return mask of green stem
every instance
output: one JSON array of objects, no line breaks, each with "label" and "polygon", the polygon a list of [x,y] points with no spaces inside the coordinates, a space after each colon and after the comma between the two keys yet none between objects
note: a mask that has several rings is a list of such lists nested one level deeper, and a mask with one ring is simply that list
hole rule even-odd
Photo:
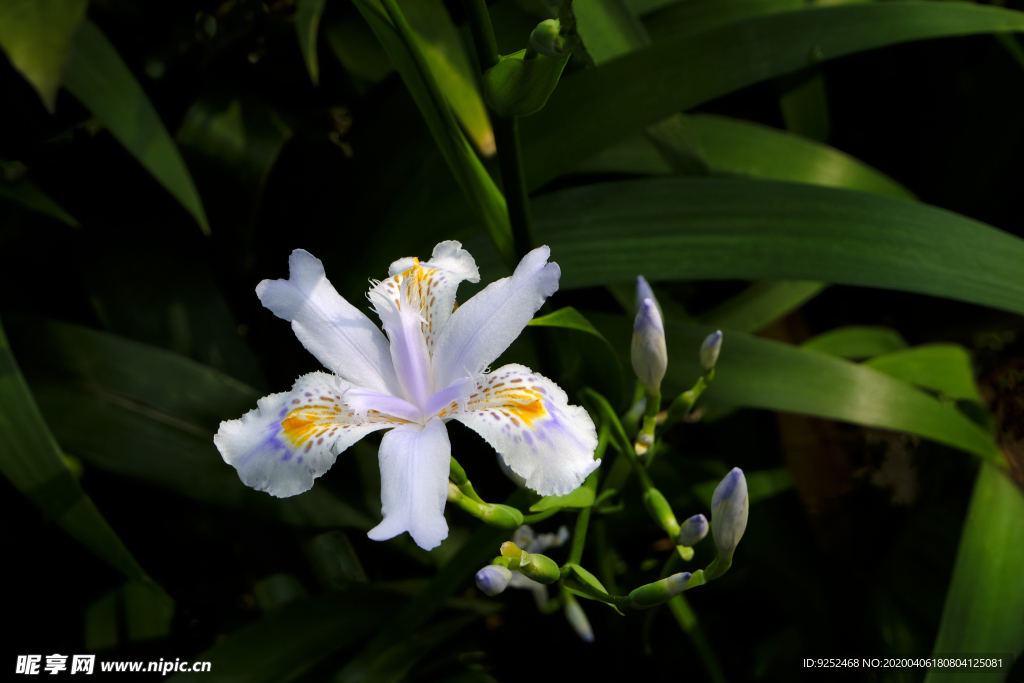
[{"label": "green stem", "polygon": [[463,0],[463,7],[467,15],[470,30],[482,72],[498,64],[500,58],[496,41],[485,0]]},{"label": "green stem", "polygon": [[[534,241],[529,200],[516,117],[503,118],[491,110],[490,114],[506,203],[517,257],[521,259],[533,248]],[[462,0],[467,15],[470,30],[482,73],[500,63],[500,59],[492,25],[485,0]]]},{"label": "green stem", "polygon": [[533,249],[534,241],[529,200],[516,117],[502,118],[492,113],[492,122],[503,186],[513,237],[514,247],[517,255],[520,259]]},{"label": "green stem", "polygon": [[682,594],[678,595],[668,601],[669,608],[680,627],[696,649],[711,679],[716,683],[725,683],[726,679],[713,650],[706,639],[700,626],[696,615]]}]

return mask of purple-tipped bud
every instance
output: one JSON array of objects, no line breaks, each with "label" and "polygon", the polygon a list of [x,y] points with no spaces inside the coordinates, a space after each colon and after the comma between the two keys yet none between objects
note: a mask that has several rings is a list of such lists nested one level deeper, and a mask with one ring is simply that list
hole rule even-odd
[{"label": "purple-tipped bud", "polygon": [[676,543],[683,546],[691,547],[704,538],[708,532],[709,526],[706,517],[702,514],[697,514],[686,520],[682,524]]},{"label": "purple-tipped bud", "polygon": [[512,577],[511,571],[505,567],[498,565],[489,565],[478,571],[475,577],[477,587],[488,596],[495,596],[503,592],[508,585]]},{"label": "purple-tipped bud", "polygon": [[724,561],[731,561],[732,556],[746,528],[749,510],[749,501],[747,484],[742,470],[734,467],[716,488],[712,498],[712,517],[711,524],[713,536],[719,552],[720,558]]},{"label": "purple-tipped bud", "polygon": [[645,609],[666,602],[684,591],[691,577],[691,573],[685,572],[672,575],[664,579],[640,587],[634,590],[629,594],[630,604],[637,609]]},{"label": "purple-tipped bud", "polygon": [[714,369],[720,353],[723,336],[721,329],[707,336],[702,345],[700,351],[700,361],[704,372],[709,372]]},{"label": "purple-tipped bud", "polygon": [[637,276],[634,311],[640,311],[644,299],[651,299],[658,309],[660,315],[662,312],[660,305],[650,285],[643,276]]},{"label": "purple-tipped bud", "polygon": [[564,608],[566,617],[572,627],[582,640],[589,643],[594,642],[594,636],[592,628],[586,615],[576,599],[570,593],[564,592]]},{"label": "purple-tipped bud", "polygon": [[661,316],[652,298],[645,298],[642,302],[634,323],[634,332],[631,347],[631,360],[635,373],[650,394],[659,394],[661,382],[665,374],[667,366],[667,352],[664,329]]}]

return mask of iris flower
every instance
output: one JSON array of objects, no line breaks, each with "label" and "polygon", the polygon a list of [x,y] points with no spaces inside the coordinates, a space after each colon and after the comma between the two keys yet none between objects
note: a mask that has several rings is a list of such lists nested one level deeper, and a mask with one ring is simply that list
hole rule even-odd
[{"label": "iris flower", "polygon": [[479,282],[479,273],[473,257],[454,241],[438,243],[428,263],[409,256],[392,263],[387,280],[373,283],[367,296],[382,324],[383,332],[364,314],[340,296],[326,278],[323,263],[304,250],[295,250],[289,258],[289,279],[261,281],[255,290],[265,308],[290,323],[299,340],[331,373],[315,372],[300,377],[290,391],[264,397],[242,418],[222,423],[214,441],[225,461],[236,468],[244,484],[282,498],[306,492],[333,464],[340,453],[371,432],[385,429],[379,452],[383,521],[367,533],[372,540],[386,540],[407,531],[421,548],[432,549],[448,536],[443,510],[447,496],[451,448],[445,424],[453,418],[477,432],[532,489],[545,496],[566,494],[577,488],[600,463],[592,458],[598,441],[593,421],[583,408],[569,405],[565,392],[552,381],[521,365],[509,364],[488,373],[488,367],[520,333],[547,298],[557,290],[560,270],[545,245],[526,254],[512,276],[494,282],[456,309],[456,289],[461,281]]}]

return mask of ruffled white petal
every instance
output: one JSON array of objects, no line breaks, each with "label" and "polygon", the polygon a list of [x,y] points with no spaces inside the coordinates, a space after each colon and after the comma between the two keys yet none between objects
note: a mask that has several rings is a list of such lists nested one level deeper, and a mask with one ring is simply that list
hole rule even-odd
[{"label": "ruffled white petal", "polygon": [[595,425],[589,415],[582,407],[569,405],[566,394],[555,383],[522,365],[505,365],[493,373],[480,377],[464,411],[452,416],[477,432],[495,449],[514,472],[525,479],[527,486],[543,496],[567,494],[581,485],[586,476],[601,464],[593,458],[598,441]]},{"label": "ruffled white petal", "polygon": [[437,547],[448,534],[448,527],[443,512],[447,497],[451,450],[446,428],[441,419],[432,419],[425,426],[405,425],[384,434],[379,453],[383,521],[367,533],[372,540],[387,540],[408,530],[416,544],[427,550]]},{"label": "ruffled white petal", "polygon": [[352,384],[384,393],[399,395],[400,389],[393,366],[388,340],[370,319],[340,296],[326,278],[322,262],[300,248],[289,257],[289,280],[263,280],[255,290],[262,303],[278,317],[290,321],[297,338],[325,367]]},{"label": "ruffled white petal", "polygon": [[530,252],[522,260],[511,277],[498,280],[473,297],[453,313],[439,336],[433,351],[435,387],[449,386],[456,378],[467,375],[476,376],[501,354],[521,332],[546,299],[557,290],[560,271],[557,264],[546,262],[551,252],[545,245]]},{"label": "ruffled white petal", "polygon": [[395,426],[404,422],[374,413],[359,418],[343,402],[342,396],[349,385],[335,377],[319,371],[299,377],[291,391],[267,396],[258,400],[258,407],[239,419],[223,422],[213,440],[225,461],[236,468],[244,484],[278,497],[292,496],[310,490],[314,481],[331,467],[339,454],[370,432]]},{"label": "ruffled white petal", "polygon": [[452,314],[458,286],[462,281],[479,282],[479,271],[472,256],[456,241],[445,241],[436,246],[429,261],[421,262],[412,256],[394,261],[389,270],[389,278],[376,285],[370,292],[371,300],[383,295],[403,308],[415,310],[422,319],[422,330],[427,348],[432,353],[438,336]]}]

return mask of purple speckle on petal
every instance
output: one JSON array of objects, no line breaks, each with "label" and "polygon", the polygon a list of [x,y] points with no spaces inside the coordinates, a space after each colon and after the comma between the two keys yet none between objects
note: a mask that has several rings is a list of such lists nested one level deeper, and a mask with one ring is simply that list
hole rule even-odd
[{"label": "purple speckle on petal", "polygon": [[297,464],[301,464],[303,461],[303,456],[300,455],[296,460]]}]

